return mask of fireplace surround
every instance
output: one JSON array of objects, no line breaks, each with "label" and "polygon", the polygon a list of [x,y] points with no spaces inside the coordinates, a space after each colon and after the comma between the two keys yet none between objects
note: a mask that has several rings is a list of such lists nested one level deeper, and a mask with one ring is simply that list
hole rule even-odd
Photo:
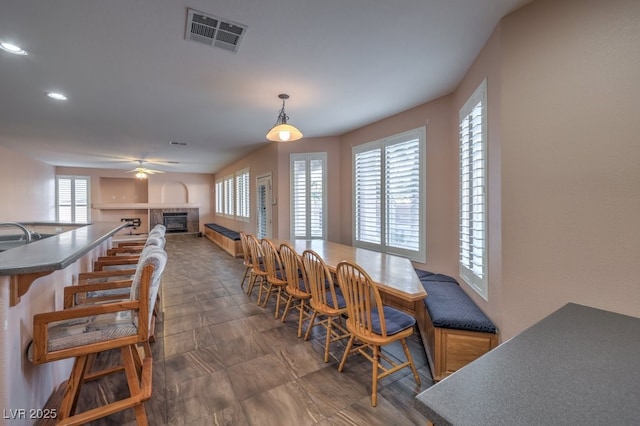
[{"label": "fireplace surround", "polygon": [[166,228],[166,232],[188,232],[188,212],[162,212],[163,219],[163,223]]},{"label": "fireplace surround", "polygon": [[[149,210],[149,224],[151,229],[157,224],[162,224],[168,227],[166,232],[176,234],[181,233],[198,234],[199,230],[199,208],[175,207],[169,208],[153,208]],[[170,226],[167,226],[167,216],[169,219]],[[186,228],[183,226],[186,221]]]}]

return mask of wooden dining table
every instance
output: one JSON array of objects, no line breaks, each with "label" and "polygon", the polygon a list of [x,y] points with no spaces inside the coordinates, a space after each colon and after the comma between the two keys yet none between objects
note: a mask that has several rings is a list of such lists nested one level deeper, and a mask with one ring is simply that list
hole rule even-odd
[{"label": "wooden dining table", "polygon": [[342,261],[350,261],[359,265],[367,272],[380,291],[383,303],[402,310],[416,317],[421,304],[427,295],[409,259],[396,255],[388,254],[328,241],[316,239],[312,240],[272,240],[278,247],[283,243],[289,243],[300,256],[307,249],[315,251],[324,261],[331,272],[335,273],[338,263]]}]

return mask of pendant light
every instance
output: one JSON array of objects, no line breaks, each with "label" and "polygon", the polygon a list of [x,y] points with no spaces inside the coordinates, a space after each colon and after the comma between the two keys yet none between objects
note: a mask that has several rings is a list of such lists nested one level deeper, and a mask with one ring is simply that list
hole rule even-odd
[{"label": "pendant light", "polygon": [[289,95],[285,94],[280,94],[279,97],[282,101],[282,106],[275,124],[269,131],[266,136],[269,141],[282,142],[292,142],[300,139],[304,136],[297,128],[287,123],[288,117],[285,112],[285,100],[289,98]]}]

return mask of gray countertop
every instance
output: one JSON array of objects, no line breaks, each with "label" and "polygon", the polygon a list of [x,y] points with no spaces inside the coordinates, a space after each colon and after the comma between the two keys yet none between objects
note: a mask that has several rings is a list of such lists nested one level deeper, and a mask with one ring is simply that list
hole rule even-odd
[{"label": "gray countertop", "polygon": [[498,347],[417,396],[418,401],[425,405],[429,419],[436,425],[600,425],[606,424],[625,425],[640,425],[640,318],[628,316],[570,303]]},{"label": "gray countertop", "polygon": [[95,223],[84,226],[24,245],[0,253],[0,275],[15,275],[63,269],[103,242],[124,227],[126,223],[114,222],[108,223]]}]

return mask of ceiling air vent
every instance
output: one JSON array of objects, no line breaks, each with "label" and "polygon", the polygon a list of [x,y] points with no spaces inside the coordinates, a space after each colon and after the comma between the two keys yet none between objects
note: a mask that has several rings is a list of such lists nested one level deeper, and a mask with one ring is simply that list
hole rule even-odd
[{"label": "ceiling air vent", "polygon": [[228,20],[196,11],[192,9],[188,9],[187,24],[185,34],[185,39],[190,40],[225,49],[233,52],[237,52],[241,41],[248,27]]}]

